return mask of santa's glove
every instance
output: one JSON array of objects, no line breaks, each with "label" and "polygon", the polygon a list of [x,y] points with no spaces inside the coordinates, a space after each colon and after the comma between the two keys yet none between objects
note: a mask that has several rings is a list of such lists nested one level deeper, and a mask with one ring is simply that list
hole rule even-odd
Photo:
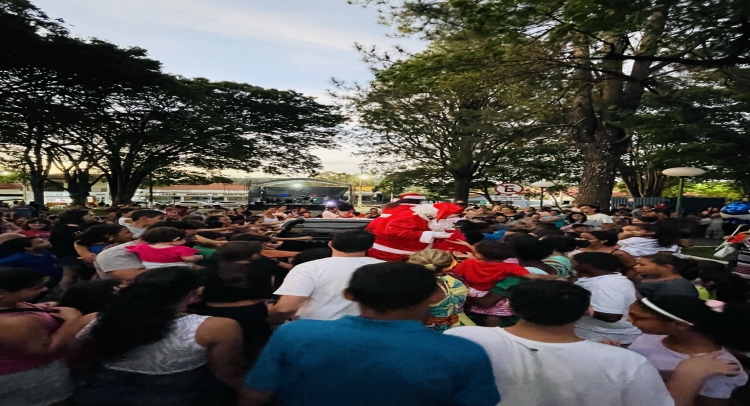
[{"label": "santa's glove", "polygon": [[434,232],[433,234],[433,238],[438,238],[443,239],[451,237],[452,235],[451,233],[443,232]]}]

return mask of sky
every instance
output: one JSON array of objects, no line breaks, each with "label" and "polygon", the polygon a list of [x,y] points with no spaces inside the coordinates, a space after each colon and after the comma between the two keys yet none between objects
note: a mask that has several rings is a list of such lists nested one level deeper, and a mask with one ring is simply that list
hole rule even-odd
[{"label": "sky", "polygon": [[[377,10],[348,4],[346,0],[31,0],[53,18],[63,18],[74,36],[107,40],[121,46],[136,46],[147,49],[151,58],[161,61],[166,72],[183,76],[242,82],[269,88],[294,90],[317,98],[322,102],[331,102],[326,91],[333,87],[331,78],[353,82],[366,82],[372,77],[354,47],[354,43],[390,49],[395,43],[414,51],[424,46],[415,39],[389,38],[392,28],[379,25]],[[352,147],[345,147],[340,150],[314,150],[315,154],[323,160],[324,170],[357,173],[361,158],[351,157]]]}]

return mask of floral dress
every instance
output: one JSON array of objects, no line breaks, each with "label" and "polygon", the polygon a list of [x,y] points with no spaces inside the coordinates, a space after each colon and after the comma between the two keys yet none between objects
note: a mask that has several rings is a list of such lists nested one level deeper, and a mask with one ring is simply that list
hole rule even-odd
[{"label": "floral dress", "polygon": [[438,302],[430,306],[430,317],[426,323],[428,327],[436,331],[441,332],[445,331],[453,327],[466,326],[472,326],[476,325],[464,314],[464,307],[469,290],[467,286],[457,279],[446,275],[438,276],[438,284],[447,297]]}]

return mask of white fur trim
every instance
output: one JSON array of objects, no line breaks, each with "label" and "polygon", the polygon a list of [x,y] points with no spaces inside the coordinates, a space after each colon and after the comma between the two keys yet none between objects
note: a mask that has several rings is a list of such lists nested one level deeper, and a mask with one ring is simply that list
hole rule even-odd
[{"label": "white fur trim", "polygon": [[419,240],[422,243],[429,244],[433,241],[434,237],[434,232],[430,231],[424,231],[421,236]]},{"label": "white fur trim", "polygon": [[414,251],[410,251],[402,250],[397,249],[388,247],[375,243],[376,244],[373,244],[372,248],[376,250],[389,253],[403,255],[411,255],[415,253]]}]

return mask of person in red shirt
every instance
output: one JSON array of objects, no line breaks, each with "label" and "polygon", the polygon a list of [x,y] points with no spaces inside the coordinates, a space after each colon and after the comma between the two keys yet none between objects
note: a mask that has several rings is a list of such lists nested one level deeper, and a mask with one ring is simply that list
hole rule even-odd
[{"label": "person in red shirt", "polygon": [[[555,279],[548,275],[538,275],[532,274],[523,267],[518,264],[503,262],[516,256],[510,245],[504,242],[488,241],[482,241],[474,246],[473,250],[476,259],[466,259],[451,271],[469,286],[469,297],[484,297],[499,282],[509,277],[516,277],[528,279]],[[499,302],[491,308],[485,308],[477,306],[471,306],[469,311],[485,315],[485,326],[492,327],[499,326],[501,318],[514,315],[508,307],[507,299]]]}]

